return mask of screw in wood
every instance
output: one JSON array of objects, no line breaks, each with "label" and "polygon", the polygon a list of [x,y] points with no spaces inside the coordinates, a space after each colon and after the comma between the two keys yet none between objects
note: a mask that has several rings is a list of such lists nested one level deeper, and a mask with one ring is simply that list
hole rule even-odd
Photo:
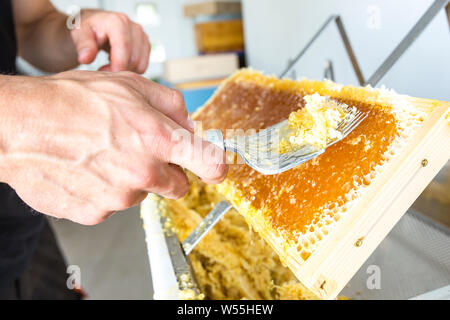
[{"label": "screw in wood", "polygon": [[357,247],[358,247],[362,246],[363,242],[363,238],[359,238],[355,243],[354,245]]}]

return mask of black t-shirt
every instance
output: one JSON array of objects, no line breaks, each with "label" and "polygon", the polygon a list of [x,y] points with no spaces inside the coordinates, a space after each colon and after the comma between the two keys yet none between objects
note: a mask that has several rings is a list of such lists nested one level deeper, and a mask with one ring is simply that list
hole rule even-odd
[{"label": "black t-shirt", "polygon": [[[44,224],[44,216],[33,210],[22,201],[11,187],[4,183],[0,183],[0,286],[13,280],[21,276],[27,266],[34,251]],[[0,0],[0,73],[5,74],[16,74],[15,60],[17,51],[14,24],[11,5],[11,0]]]}]

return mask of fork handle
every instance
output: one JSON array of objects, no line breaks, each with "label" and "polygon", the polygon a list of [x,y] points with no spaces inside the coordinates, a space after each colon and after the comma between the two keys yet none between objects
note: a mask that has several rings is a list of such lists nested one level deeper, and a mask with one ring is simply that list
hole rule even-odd
[{"label": "fork handle", "polygon": [[214,144],[223,150],[227,150],[226,149],[224,142],[224,138],[222,132],[219,130],[209,130],[205,132],[205,140],[209,142]]}]

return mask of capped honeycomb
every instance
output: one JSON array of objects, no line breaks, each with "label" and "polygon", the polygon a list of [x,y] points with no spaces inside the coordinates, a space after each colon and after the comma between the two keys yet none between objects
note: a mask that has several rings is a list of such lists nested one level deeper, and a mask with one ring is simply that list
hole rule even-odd
[{"label": "capped honeycomb", "polygon": [[339,123],[347,117],[351,121],[348,111],[348,106],[337,102],[333,100],[315,93],[316,94],[304,96],[305,105],[304,107],[290,114],[288,120],[288,126],[290,131],[287,137],[281,140],[279,146],[279,152],[284,153],[293,150],[307,144],[317,147],[319,149],[325,148],[329,140],[342,139],[342,133],[337,130]]},{"label": "capped honeycomb", "polygon": [[194,119],[201,122],[204,130],[219,129],[228,137],[238,130],[242,131],[263,129],[288,118],[291,113],[305,106],[305,96],[314,94],[329,97],[338,102],[357,109],[368,114],[367,118],[343,140],[326,149],[324,153],[314,159],[286,172],[275,175],[262,175],[244,164],[238,162],[230,165],[230,169],[226,180],[216,188],[226,197],[245,218],[249,224],[276,248],[282,260],[295,254],[297,261],[306,261],[320,243],[367,189],[381,171],[386,163],[395,156],[431,110],[412,106],[403,97],[385,89],[377,90],[369,87],[361,88],[339,85],[329,81],[320,82],[307,80],[295,81],[267,76],[255,71],[244,69],[236,73],[223,83],[206,105],[194,115]]}]

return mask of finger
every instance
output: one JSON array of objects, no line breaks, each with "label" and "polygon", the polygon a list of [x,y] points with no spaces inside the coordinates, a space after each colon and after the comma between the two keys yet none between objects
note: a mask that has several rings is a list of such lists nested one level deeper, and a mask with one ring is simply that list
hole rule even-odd
[{"label": "finger", "polygon": [[107,72],[112,72],[112,69],[110,64],[106,65],[105,65],[99,68],[98,71]]},{"label": "finger", "polygon": [[131,206],[135,206],[139,204],[147,197],[148,193],[149,192],[143,191],[141,192],[136,194],[135,199],[133,201]]},{"label": "finger", "polygon": [[178,166],[171,164],[164,163],[160,162],[151,166],[149,170],[153,173],[150,174],[145,191],[155,193],[167,198],[173,199],[177,199],[183,197],[187,192],[189,188],[189,182],[186,175],[182,169]]},{"label": "finger", "polygon": [[194,125],[188,114],[185,104],[184,97],[180,91],[169,88],[157,83],[142,78],[143,80],[140,92],[143,93],[150,105],[177,123],[184,128],[190,131],[194,131]]},{"label": "finger", "polygon": [[202,179],[205,183],[219,183],[225,178],[228,168],[226,161],[225,152],[216,146],[195,135],[191,132],[180,126],[172,120],[157,110],[151,109],[143,113],[138,124],[142,131],[140,137],[144,143],[147,151],[150,155],[161,162],[176,164],[193,172]]},{"label": "finger", "polygon": [[142,57],[140,60],[137,71],[142,74],[143,73],[147,70],[150,58],[151,49],[151,45],[148,37],[144,32],[142,35],[143,39],[142,40],[143,46],[143,50]]},{"label": "finger", "polygon": [[129,69],[130,71],[134,71],[139,73],[143,73],[138,70],[139,65],[142,59],[144,59],[144,47],[145,43],[143,41],[143,30],[141,26],[136,24],[132,24],[131,28],[132,46],[131,55],[129,63]]},{"label": "finger", "polygon": [[104,217],[106,218],[113,213],[118,211],[122,211],[135,206],[141,202],[145,199],[148,193],[142,190],[131,190],[125,191],[121,189],[117,189],[113,192],[105,193],[101,200],[100,198],[96,199],[97,201],[97,206],[100,212],[104,212],[105,213]]},{"label": "finger", "polygon": [[117,16],[113,16],[110,20],[110,27],[106,32],[109,41],[110,47],[110,67],[113,72],[129,70],[128,69],[132,49],[131,36],[130,29],[127,22]]},{"label": "finger", "polygon": [[225,152],[213,144],[210,143],[182,128],[172,130],[170,140],[168,143],[168,149],[166,154],[168,162],[180,165],[181,167],[186,168],[193,172],[205,182],[214,184],[219,183],[224,179],[227,173],[228,169],[226,162]]},{"label": "finger", "polygon": [[79,29],[74,29],[71,33],[72,38],[74,42],[77,51],[78,57],[78,62],[81,64],[88,64],[93,62],[98,53],[98,45],[96,41],[96,36],[94,32],[89,24],[85,24]]}]

